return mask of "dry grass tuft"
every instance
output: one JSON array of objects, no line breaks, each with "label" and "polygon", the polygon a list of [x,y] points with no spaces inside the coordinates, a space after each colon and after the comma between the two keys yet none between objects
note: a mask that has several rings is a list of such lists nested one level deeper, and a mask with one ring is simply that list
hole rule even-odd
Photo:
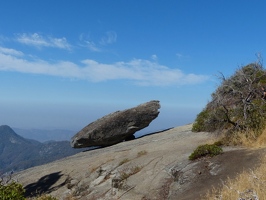
[{"label": "dry grass tuft", "polygon": [[123,169],[123,171],[120,171],[120,176],[121,180],[124,180],[137,173],[140,172],[143,167],[139,166],[133,166],[135,167],[127,168],[128,169]]},{"label": "dry grass tuft", "polygon": [[93,167],[90,169],[90,173],[91,173],[95,172],[98,168],[98,165],[97,167]]},{"label": "dry grass tuft", "polygon": [[139,157],[143,156],[147,154],[147,151],[145,150],[141,150],[143,151],[138,152],[137,157]]},{"label": "dry grass tuft", "polygon": [[130,161],[128,158],[124,158],[119,164],[119,166],[120,166]]},{"label": "dry grass tuft", "polygon": [[234,141],[236,144],[240,144],[246,147],[255,148],[265,147],[266,145],[266,129],[264,129],[260,135],[255,135],[257,134],[253,132],[245,133],[247,134],[241,133],[236,134]]},{"label": "dry grass tuft", "polygon": [[223,186],[220,190],[216,189],[212,189],[204,198],[201,199],[208,200],[237,200],[235,199],[244,200],[251,200],[266,199],[266,170],[265,166],[266,162],[266,157],[264,157],[261,162],[260,166],[254,170],[246,171],[238,175],[234,180],[230,179],[228,179],[224,184],[223,182]]},{"label": "dry grass tuft", "polygon": [[266,129],[264,129],[262,133],[253,144],[253,147],[257,148],[260,147],[265,147],[266,145]]},{"label": "dry grass tuft", "polygon": [[251,131],[247,132],[237,132],[231,133],[231,134],[226,136],[224,135],[221,140],[223,144],[228,145],[238,145],[243,146],[249,148],[257,148],[261,147],[266,146],[266,129],[261,133],[263,134],[259,135],[256,133]]},{"label": "dry grass tuft", "polygon": [[78,200],[73,194],[69,194],[63,199],[66,200]]},{"label": "dry grass tuft", "polygon": [[27,198],[27,200],[57,200],[57,198],[50,196],[52,195],[44,194],[40,194],[36,197]]}]

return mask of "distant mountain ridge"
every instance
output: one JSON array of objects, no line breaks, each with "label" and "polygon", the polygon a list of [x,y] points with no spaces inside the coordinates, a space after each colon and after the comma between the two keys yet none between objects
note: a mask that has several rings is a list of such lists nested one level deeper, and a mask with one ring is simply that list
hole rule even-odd
[{"label": "distant mountain ridge", "polygon": [[69,141],[60,141],[58,142],[54,141],[43,143],[31,139],[27,139],[19,135],[11,128],[7,125],[2,125],[0,128],[0,175],[7,172],[12,171],[18,171],[26,169],[35,166],[43,164],[69,156],[77,153],[83,151],[80,149],[75,149],[71,148]]},{"label": "distant mountain ridge", "polygon": [[36,140],[40,142],[55,141],[61,141],[68,140],[68,142],[71,138],[77,131],[72,130],[54,129],[50,130],[46,129],[29,129],[17,128],[13,128],[14,131],[19,135],[25,138],[32,139]]}]

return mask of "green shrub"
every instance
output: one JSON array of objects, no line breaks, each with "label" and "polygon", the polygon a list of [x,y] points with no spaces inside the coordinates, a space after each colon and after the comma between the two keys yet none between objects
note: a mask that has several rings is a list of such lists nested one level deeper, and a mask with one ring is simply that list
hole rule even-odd
[{"label": "green shrub", "polygon": [[11,182],[11,183],[4,185],[1,181],[0,186],[0,200],[25,200],[24,194],[25,192],[22,185],[15,182]]},{"label": "green shrub", "polygon": [[[5,184],[2,182],[0,182],[0,200],[26,200],[25,195],[25,190],[24,190],[22,185],[16,182],[12,181],[12,182]],[[58,199],[49,195],[41,195],[41,196],[34,198],[29,198],[32,200],[56,200]]]},{"label": "green shrub", "polygon": [[206,130],[205,125],[205,120],[209,119],[208,118],[208,116],[209,114],[207,110],[204,110],[202,111],[198,114],[196,119],[193,125],[192,130],[194,132],[199,132],[204,131]]},{"label": "green shrub", "polygon": [[203,131],[210,132],[215,132],[226,136],[229,142],[231,137],[234,137],[234,133],[245,133],[248,139],[251,132],[255,138],[255,139],[262,133],[266,126],[266,97],[262,90],[266,88],[266,70],[264,69],[260,60],[245,66],[237,70],[231,77],[227,78],[223,75],[220,75],[221,83],[212,95],[212,99],[198,115],[192,128],[192,131],[197,132]]},{"label": "green shrub", "polygon": [[219,147],[224,145],[223,141],[221,140],[214,142],[214,145],[219,146]]},{"label": "green shrub", "polygon": [[201,145],[196,148],[193,153],[189,156],[189,160],[194,160],[198,158],[200,158],[206,156],[214,156],[222,153],[223,152],[222,148],[214,144],[208,145],[210,144],[204,144],[206,145]]}]

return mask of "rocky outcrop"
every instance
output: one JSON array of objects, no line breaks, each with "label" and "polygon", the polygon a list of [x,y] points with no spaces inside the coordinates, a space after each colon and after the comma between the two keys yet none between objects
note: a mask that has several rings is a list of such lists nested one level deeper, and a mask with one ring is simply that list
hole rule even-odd
[{"label": "rocky outcrop", "polygon": [[160,106],[159,101],[154,100],[149,102],[142,104],[133,108],[122,111],[118,111],[105,116],[91,123],[85,127],[75,135],[71,138],[71,146],[74,148],[79,148],[95,146],[109,146],[123,141],[133,136],[134,133],[148,126],[159,114],[159,110]]},{"label": "rocky outcrop", "polygon": [[[244,171],[253,173],[266,153],[266,148],[250,149],[245,149],[242,147],[223,147],[224,153],[214,157],[208,157],[193,161],[188,160],[189,155],[200,145],[217,140],[215,133],[200,132],[196,133],[191,132],[192,124],[174,128],[161,133],[149,135],[145,137],[125,143],[121,143],[105,148],[100,148],[93,150],[83,152],[67,158],[61,159],[51,163],[22,171],[13,175],[12,180],[18,180],[24,187],[26,191],[26,197],[37,197],[44,193],[60,199],[68,199],[85,200],[83,199],[112,200],[116,199],[123,200],[166,200],[187,200],[204,199],[204,195],[213,188],[219,187],[240,173]],[[254,174],[250,174],[251,181],[259,182],[253,178]],[[243,189],[244,192],[249,190]]]}]

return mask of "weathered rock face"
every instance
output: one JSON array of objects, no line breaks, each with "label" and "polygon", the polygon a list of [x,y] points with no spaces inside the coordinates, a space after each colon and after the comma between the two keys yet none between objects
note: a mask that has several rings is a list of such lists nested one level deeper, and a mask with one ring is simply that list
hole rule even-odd
[{"label": "weathered rock face", "polygon": [[95,146],[107,146],[115,144],[123,141],[131,136],[136,132],[148,126],[159,114],[160,105],[159,102],[154,100],[140,105],[133,108],[122,111],[118,111],[105,116],[91,123],[85,127],[75,135],[71,138],[71,146],[74,148],[79,148]]}]

